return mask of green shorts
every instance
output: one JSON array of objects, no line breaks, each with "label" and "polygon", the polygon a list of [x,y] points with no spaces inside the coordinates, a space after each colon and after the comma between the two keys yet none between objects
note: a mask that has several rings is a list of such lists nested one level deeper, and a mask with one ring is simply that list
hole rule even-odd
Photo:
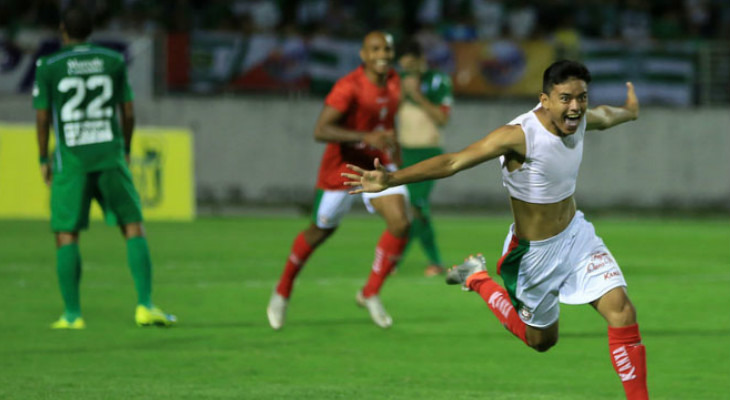
[{"label": "green shorts", "polygon": [[[410,195],[410,201],[412,205],[418,208],[423,212],[429,213],[429,204],[428,200],[435,183],[433,180],[429,180],[415,183],[406,184]],[[402,169],[429,158],[439,155],[443,153],[442,149],[437,147],[431,148],[410,148],[402,147]]]},{"label": "green shorts", "polygon": [[136,222],[143,222],[140,199],[132,180],[131,174],[126,166],[87,173],[61,173],[53,176],[51,188],[51,227],[53,232],[76,232],[88,228],[91,199],[96,199],[103,210],[108,224],[113,225],[123,225]]}]

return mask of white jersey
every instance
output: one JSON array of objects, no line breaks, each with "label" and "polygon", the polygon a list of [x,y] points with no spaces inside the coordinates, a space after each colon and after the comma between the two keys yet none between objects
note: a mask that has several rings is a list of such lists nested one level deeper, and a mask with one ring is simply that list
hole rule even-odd
[{"label": "white jersey", "polygon": [[502,168],[503,184],[508,190],[511,197],[530,203],[547,204],[558,202],[568,197],[574,193],[580,164],[582,160],[583,144],[586,127],[586,119],[584,115],[577,130],[574,134],[563,137],[556,136],[548,131],[539,121],[535,112],[541,107],[539,105],[532,110],[515,118],[507,125],[520,125],[525,135],[526,145],[525,160],[521,167],[511,172],[507,170],[505,156],[500,157]]}]

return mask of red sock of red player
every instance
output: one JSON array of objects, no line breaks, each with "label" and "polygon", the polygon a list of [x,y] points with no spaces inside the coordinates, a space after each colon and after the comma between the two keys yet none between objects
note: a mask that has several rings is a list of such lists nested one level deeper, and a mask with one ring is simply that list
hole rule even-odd
[{"label": "red sock of red player", "polygon": [[641,343],[641,339],[638,324],[634,324],[626,327],[608,327],[609,347],[612,363],[622,382],[628,400],[645,400],[649,398],[646,380],[646,353],[645,348]]},{"label": "red sock of red player", "polygon": [[303,234],[301,232],[295,239],[292,246],[291,252],[288,258],[283,272],[278,285],[276,289],[277,293],[286,298],[289,298],[291,294],[293,283],[300,270],[314,249],[306,241]]},{"label": "red sock of red player", "polygon": [[511,332],[521,340],[526,343],[526,325],[519,317],[514,307],[506,290],[498,284],[485,272],[479,272],[467,278],[467,286],[480,295],[494,314],[507,330]]},{"label": "red sock of red player", "polygon": [[377,245],[375,253],[375,257],[370,275],[367,283],[363,289],[363,297],[369,297],[379,293],[381,287],[384,281],[398,262],[408,241],[408,237],[400,238],[393,236],[387,229],[382,235]]}]

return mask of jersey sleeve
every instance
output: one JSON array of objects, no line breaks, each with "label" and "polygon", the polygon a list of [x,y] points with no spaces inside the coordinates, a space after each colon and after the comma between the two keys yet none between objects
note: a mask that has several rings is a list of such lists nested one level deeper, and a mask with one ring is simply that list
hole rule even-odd
[{"label": "jersey sleeve", "polygon": [[49,108],[51,91],[49,87],[46,64],[43,59],[38,59],[36,62],[36,67],[34,84],[32,93],[33,97],[32,104],[34,109],[39,110],[45,110]]},{"label": "jersey sleeve", "polygon": [[349,82],[342,80],[337,82],[328,95],[325,100],[325,105],[332,107],[343,113],[347,111],[354,99],[354,91],[352,86]]}]

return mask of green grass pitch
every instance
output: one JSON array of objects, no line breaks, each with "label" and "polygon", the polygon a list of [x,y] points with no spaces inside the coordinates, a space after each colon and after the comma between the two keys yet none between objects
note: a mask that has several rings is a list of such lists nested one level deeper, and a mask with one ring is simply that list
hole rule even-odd
[{"label": "green grass pitch", "polygon": [[[396,273],[386,284],[381,297],[395,321],[391,330],[381,330],[371,323],[365,310],[355,307],[354,294],[366,279],[382,223],[378,218],[353,215],[345,220],[339,232],[310,259],[297,284],[284,330],[274,333],[267,324],[265,306],[296,233],[308,223],[305,217],[204,218],[192,223],[147,223],[155,270],[154,302],[179,316],[180,325],[171,329],[138,328],[133,324],[134,286],[126,265],[126,250],[117,230],[95,223],[82,237],[83,274],[82,305],[88,328],[84,331],[52,331],[47,327],[62,311],[56,280],[54,243],[46,222],[0,221],[0,399],[527,399],[622,399],[623,392],[608,355],[605,322],[588,306],[562,306],[560,342],[543,355],[529,349],[503,329],[479,297],[444,284],[441,278],[422,278],[425,260],[419,248],[413,247]],[[653,399],[730,399],[730,224],[729,220],[674,220],[598,218],[592,221],[621,265],[629,284],[629,293],[636,306],[648,357],[649,385]],[[498,259],[509,219],[488,217],[436,217],[436,227],[445,260],[459,263],[468,253],[483,252],[489,261]]]}]

